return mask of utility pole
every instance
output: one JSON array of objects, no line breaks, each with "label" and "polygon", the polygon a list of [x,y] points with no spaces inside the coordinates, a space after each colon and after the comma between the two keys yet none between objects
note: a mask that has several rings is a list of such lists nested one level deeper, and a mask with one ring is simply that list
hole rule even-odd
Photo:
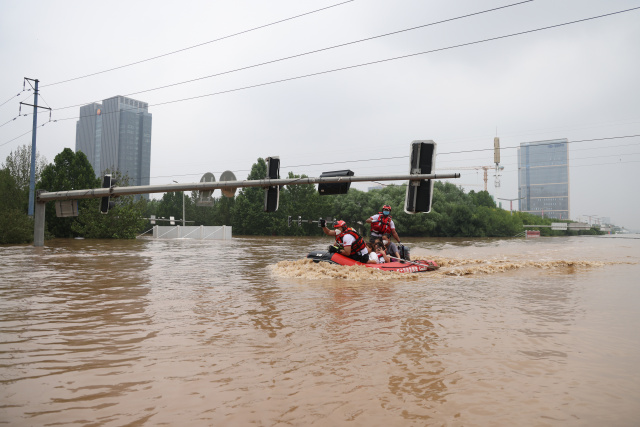
[{"label": "utility pole", "polygon": [[35,184],[35,172],[36,148],[37,113],[39,108],[47,109],[51,112],[51,108],[43,107],[38,107],[38,88],[39,80],[27,78],[25,76],[24,80],[29,82],[30,86],[32,80],[35,84],[35,88],[32,84],[34,91],[34,99],[33,104],[20,103],[20,105],[24,105],[33,106],[33,117],[32,140],[31,154],[30,175],[30,179],[28,209],[28,215],[32,217],[34,216],[34,206]]}]

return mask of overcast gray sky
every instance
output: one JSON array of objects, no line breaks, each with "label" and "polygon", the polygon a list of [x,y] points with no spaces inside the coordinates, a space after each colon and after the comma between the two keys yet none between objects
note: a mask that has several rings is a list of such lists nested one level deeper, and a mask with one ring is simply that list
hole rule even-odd
[{"label": "overcast gray sky", "polygon": [[[0,161],[18,146],[31,143],[31,134],[9,141],[31,129],[31,115],[2,125],[18,115],[18,101],[32,103],[32,92],[21,92],[24,77],[40,79],[42,105],[53,107],[52,122],[38,128],[37,150],[50,161],[67,146],[75,150],[75,125],[80,107],[68,107],[121,95],[148,102],[153,115],[151,183],[197,182],[205,172],[220,173],[229,168],[242,180],[258,157],[281,156],[281,176],[290,171],[317,177],[322,171],[350,168],[358,175],[407,173],[410,141],[430,138],[438,144],[437,168],[451,169],[493,165],[493,152],[469,150],[492,149],[494,136],[501,137],[503,169],[500,188],[494,187],[492,173],[489,177],[489,193],[498,198],[517,198],[516,146],[522,142],[568,138],[570,145],[571,218],[575,220],[590,216],[609,217],[616,224],[640,230],[640,136],[640,104],[640,10],[516,36],[270,84],[263,84],[493,38],[638,7],[640,0],[537,0],[510,7],[159,90],[142,91],[215,74],[516,3],[508,0],[355,0],[338,5],[341,0],[223,1],[49,2],[0,0],[0,104],[0,129]],[[132,66],[64,83],[58,82],[114,68],[231,35],[333,5],[337,6]],[[463,178],[453,181],[469,190],[483,190],[482,170],[460,169]],[[48,113],[39,112],[39,124],[49,121]],[[210,94],[215,95],[179,102],[166,102]]]}]

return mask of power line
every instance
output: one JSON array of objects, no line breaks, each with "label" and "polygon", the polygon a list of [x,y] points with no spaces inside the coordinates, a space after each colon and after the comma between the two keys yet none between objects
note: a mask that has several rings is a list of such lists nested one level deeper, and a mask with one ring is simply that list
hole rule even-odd
[{"label": "power line", "polygon": [[[571,165],[570,168],[571,169],[582,167],[600,166],[609,165],[614,165],[634,163],[639,163],[640,160],[627,160],[625,161],[614,162],[604,163],[600,163],[584,165]],[[196,176],[201,176],[206,172],[199,172],[201,173],[180,174],[168,175],[149,177],[150,179],[169,178],[181,177]],[[242,170],[235,170],[235,172],[249,172],[251,169],[244,169]],[[214,171],[213,174],[223,173],[219,171]],[[515,170],[507,172],[516,172]],[[606,157],[614,157],[612,156],[603,156]],[[376,168],[379,166],[371,166]],[[589,159],[587,158],[579,158],[582,159]],[[592,156],[588,158],[593,158]],[[368,168],[367,166],[363,168]],[[504,173],[504,171],[501,172]]]},{"label": "power line", "polygon": [[[532,33],[560,27],[624,13],[639,9],[640,7],[637,7],[591,17],[524,31],[509,34],[440,48],[394,57],[343,67],[288,78],[246,86],[222,91],[185,98],[162,102],[154,104],[150,104],[147,106],[159,106],[188,101],[214,96],[235,92],[291,81],[342,71],[388,62],[401,59],[405,59],[421,55],[463,47]],[[75,119],[75,117],[58,120],[66,120]]]},{"label": "power line", "polygon": [[[570,159],[572,162],[576,160],[583,160],[597,158],[601,158],[616,157],[638,155],[640,152],[635,153],[615,154],[593,156],[583,157],[573,157]],[[547,161],[539,161],[537,162],[529,162],[528,165],[529,166],[537,167],[539,165],[554,167],[566,166],[570,169],[579,166],[572,164],[569,166],[565,164],[549,165]],[[519,163],[508,163],[504,166],[519,166]],[[438,170],[456,170],[456,168],[446,168],[442,169],[436,168]],[[513,169],[507,172],[516,172],[516,169]],[[499,172],[504,173],[502,170]]]},{"label": "power line", "polygon": [[[640,9],[640,7],[636,7],[623,10],[567,22],[525,31],[485,39],[477,41],[471,42],[405,55],[340,68],[284,79],[223,91],[187,98],[163,102],[155,104],[150,104],[147,106],[158,106],[181,102],[248,89],[314,76],[381,63],[441,51],[507,38],[531,33],[560,27],[624,13]],[[494,149],[486,149],[470,150],[440,154],[455,154],[467,152],[475,152],[492,150]],[[0,144],[1,147],[31,132],[31,131]],[[54,120],[54,122],[76,119],[76,116],[72,117]],[[626,138],[632,136],[623,136],[615,138]],[[516,147],[504,147],[507,148],[518,148]],[[89,116],[79,116],[79,118]],[[599,139],[589,140],[594,141]]]},{"label": "power line", "polygon": [[12,96],[1,104],[0,105],[1,108],[3,106],[12,100],[16,97],[19,97],[22,92],[24,92],[24,90],[20,92],[17,95],[13,96]]},{"label": "power line", "polygon": [[[622,139],[636,137],[640,136],[640,134],[636,134],[634,135],[620,136],[589,139],[571,141],[567,141],[568,144],[576,143],[581,142],[590,142],[606,140],[615,139]],[[458,154],[465,153],[487,151],[494,151],[494,148],[489,148],[485,149],[464,150],[444,153],[438,153],[438,155]],[[558,144],[557,139],[556,141],[542,144],[536,144],[536,146],[540,146]],[[522,148],[519,146],[511,146],[507,147],[501,147],[501,149],[505,149]]]},{"label": "power line", "polygon": [[[341,71],[402,59],[413,57],[426,54],[468,46],[507,38],[541,31],[583,22],[628,12],[639,9],[640,7],[636,7],[628,9],[587,18],[539,28],[481,40],[454,45],[411,54],[374,61],[328,70],[272,81],[217,92],[185,98],[162,102],[154,104],[148,104],[148,107],[165,105],[193,100],[261,87],[301,79]],[[74,120],[78,118],[89,117],[89,115],[85,116],[71,117],[58,119],[58,121]],[[103,113],[107,115],[112,113]],[[130,108],[133,110],[138,108]]]},{"label": "power line", "polygon": [[[188,80],[144,90],[130,93],[122,96],[131,96],[139,94],[168,88],[195,82],[253,68],[284,61],[338,48],[356,44],[368,41],[419,29],[466,18],[507,8],[531,2],[535,0],[526,0],[520,2],[459,16],[429,23],[383,34],[322,48],[281,58],[217,73]],[[54,110],[62,110],[90,104],[90,102],[57,108]],[[95,103],[100,101],[91,101]]]},{"label": "power line", "polygon": [[[336,161],[308,164],[286,165],[281,166],[281,169],[291,170],[295,168],[343,164],[352,163],[360,163],[376,161],[385,161],[399,159],[409,159],[409,154],[404,156],[398,156],[351,160],[334,162]],[[628,136],[618,136],[603,138],[590,139],[571,141],[569,143],[587,142],[618,139],[625,138],[638,137],[639,135],[630,135]],[[204,174],[206,172],[202,172],[198,173],[193,173],[177,175],[170,175],[147,177],[151,179],[177,177],[196,176]],[[437,153],[438,156],[443,155],[463,153],[470,152],[468,151],[458,151],[460,152]],[[242,170],[234,170],[237,172],[250,171],[250,169],[244,169]],[[504,147],[504,149],[513,148],[519,148],[519,146],[514,146],[510,147]],[[639,144],[627,144],[620,146],[637,145]],[[575,158],[574,160],[586,159],[584,158]],[[607,146],[607,148],[612,148],[617,146]],[[457,168],[450,168],[446,170],[454,170]],[[539,144],[536,146],[547,145],[549,144]],[[486,151],[483,149],[473,151]],[[220,171],[211,173],[221,173]],[[594,157],[585,157],[589,159]],[[493,151],[493,147],[489,150]],[[379,166],[371,166],[375,168]],[[596,148],[588,148],[591,149],[598,149]],[[610,157],[608,156],[600,156],[603,157]]]},{"label": "power line", "polygon": [[[627,144],[611,145],[607,145],[606,148],[609,149],[613,148],[624,147],[635,146],[640,145],[640,142],[636,143]],[[603,148],[601,147],[591,147],[587,148],[580,148],[572,149],[571,153],[575,153],[577,151],[591,150]],[[516,157],[516,155],[503,155],[500,157],[505,158]],[[446,162],[450,162],[455,161],[457,160],[451,160],[447,161],[443,161]],[[536,146],[543,145],[541,144],[537,144]],[[569,144],[572,141],[568,141]],[[490,150],[493,151],[493,149]]]},{"label": "power line", "polygon": [[16,116],[11,119],[0,125],[0,128],[11,122],[16,120],[16,119],[21,116],[19,115]]},{"label": "power line", "polygon": [[[0,147],[2,147],[24,136],[32,133],[33,129],[30,130],[16,137],[1,144],[0,143]],[[51,120],[51,118],[47,121],[41,124],[37,125],[37,127],[43,127],[47,124],[51,122],[55,123],[58,120]]]},{"label": "power line", "polygon": [[216,42],[243,34],[244,34],[291,20],[318,12],[346,4],[356,0],[348,0],[343,2],[315,10],[291,17],[283,19],[246,30],[194,45],[174,51],[126,64],[101,71],[80,76],[42,86],[43,87],[47,87],[82,79],[93,76],[128,67],[157,59],[192,49]]},{"label": "power line", "polygon": [[[287,168],[315,166],[332,165],[336,164],[355,163],[373,161],[391,160],[398,159],[406,159],[410,157],[409,155],[403,155],[401,156],[382,157],[376,158],[364,159],[348,161],[331,162],[308,164],[285,166],[280,166],[284,169]],[[620,139],[636,137],[640,136],[640,134],[636,135],[620,136],[572,141],[567,141],[567,143],[590,142],[596,141]],[[439,156],[474,152],[489,151],[494,151],[494,148],[489,148],[487,149],[465,150],[440,153],[435,153]],[[512,146],[508,147],[503,147],[500,149],[507,149],[520,148],[520,146]],[[538,146],[557,144],[557,142],[545,144],[535,144]]]},{"label": "power line", "polygon": [[32,130],[29,130],[29,131],[22,134],[12,139],[7,141],[4,143],[0,144],[0,148],[1,147],[26,135],[32,133]]}]

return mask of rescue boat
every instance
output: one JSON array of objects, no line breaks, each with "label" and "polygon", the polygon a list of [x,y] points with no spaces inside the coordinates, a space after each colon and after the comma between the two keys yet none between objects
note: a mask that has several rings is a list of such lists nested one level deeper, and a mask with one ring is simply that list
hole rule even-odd
[{"label": "rescue boat", "polygon": [[351,266],[355,265],[387,271],[391,271],[405,273],[426,272],[435,270],[439,268],[438,264],[434,261],[430,260],[400,261],[395,261],[387,263],[377,264],[372,264],[362,263],[340,254],[336,253],[317,251],[308,253],[307,258],[312,259],[315,263],[324,262],[347,266]]}]

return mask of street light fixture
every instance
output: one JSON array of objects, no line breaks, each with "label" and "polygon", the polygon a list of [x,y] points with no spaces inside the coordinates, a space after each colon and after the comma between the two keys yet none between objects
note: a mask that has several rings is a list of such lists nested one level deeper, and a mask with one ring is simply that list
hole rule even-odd
[{"label": "street light fixture", "polygon": [[[183,189],[182,193],[183,197],[183,219],[182,217],[183,227],[187,226],[186,225],[185,210],[185,193]],[[177,184],[178,182],[174,180],[172,181]]]}]

